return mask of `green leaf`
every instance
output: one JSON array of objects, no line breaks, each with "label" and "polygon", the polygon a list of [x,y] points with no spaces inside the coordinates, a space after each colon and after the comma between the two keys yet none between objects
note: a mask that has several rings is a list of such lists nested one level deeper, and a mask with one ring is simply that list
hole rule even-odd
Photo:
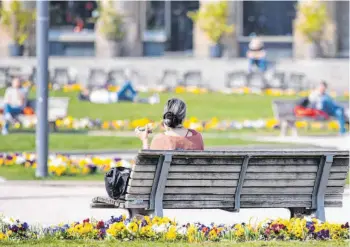
[{"label": "green leaf", "polygon": [[234,31],[234,25],[227,25],[228,17],[228,5],[227,1],[218,1],[220,2],[206,3],[201,6],[199,10],[195,12],[188,12],[188,15],[194,22],[198,24],[199,28],[207,35],[211,42],[217,44],[223,36],[223,35],[231,33]]},{"label": "green leaf", "polygon": [[27,10],[22,7],[22,3],[17,0],[13,0],[7,8],[4,6],[0,9],[1,17],[0,23],[9,33],[13,41],[21,46],[26,41],[33,30],[36,17],[36,10]]}]

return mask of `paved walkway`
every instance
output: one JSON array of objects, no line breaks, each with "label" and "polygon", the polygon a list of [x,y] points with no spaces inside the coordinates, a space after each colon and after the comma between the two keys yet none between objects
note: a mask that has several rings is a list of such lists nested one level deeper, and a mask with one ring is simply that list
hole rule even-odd
[{"label": "paved walkway", "polygon": [[301,144],[321,147],[324,148],[330,148],[342,150],[349,150],[350,144],[350,136],[300,136],[296,137],[290,136],[285,137],[267,136],[259,136],[261,137],[256,137],[252,139],[256,141],[267,142],[271,142],[288,143]]},{"label": "paved walkway", "polygon": [[[88,217],[93,217],[97,219],[107,219],[112,215],[117,216],[121,214],[127,214],[126,210],[116,209],[90,209],[89,205],[92,197],[105,195],[105,190],[102,184],[92,183],[94,182],[75,184],[73,182],[65,184],[68,186],[55,186],[43,185],[43,183],[27,183],[23,182],[18,184],[10,183],[0,183],[0,212],[6,215],[26,221],[30,223],[40,223],[46,225],[57,224],[63,222],[73,222],[78,220],[82,220]],[[289,217],[289,211],[285,209],[243,209],[238,213],[231,213],[219,210],[165,210],[165,215],[176,220],[181,223],[190,222],[196,222],[200,221],[207,224],[212,222],[230,224],[240,222],[247,222],[251,220],[256,220],[261,221],[267,218],[281,217],[285,218]],[[334,222],[344,222],[350,219],[350,190],[346,189],[344,196],[344,203],[342,208],[326,208],[326,214],[327,220]]]}]

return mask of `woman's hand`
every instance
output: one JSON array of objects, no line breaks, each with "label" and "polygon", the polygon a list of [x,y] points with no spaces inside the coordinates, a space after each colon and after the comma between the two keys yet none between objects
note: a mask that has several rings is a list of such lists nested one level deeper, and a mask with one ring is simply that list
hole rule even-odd
[{"label": "woman's hand", "polygon": [[136,135],[141,141],[145,141],[147,140],[148,142],[149,130],[147,125],[146,125],[144,130],[142,131],[138,129],[140,128],[136,128],[135,133],[136,131]]}]

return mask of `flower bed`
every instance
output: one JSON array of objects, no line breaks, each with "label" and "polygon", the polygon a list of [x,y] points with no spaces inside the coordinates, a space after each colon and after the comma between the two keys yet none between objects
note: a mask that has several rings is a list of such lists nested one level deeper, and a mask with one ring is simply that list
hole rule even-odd
[{"label": "flower bed", "polygon": [[[85,175],[89,174],[104,173],[112,167],[122,166],[125,167],[131,167],[134,162],[131,160],[123,160],[117,157],[113,158],[103,158],[96,156],[92,156],[78,157],[63,155],[57,154],[59,155],[49,155],[48,162],[48,171],[51,176],[73,176],[79,174]],[[2,166],[21,166],[25,168],[31,169],[36,168],[36,155],[32,153],[27,153],[1,154],[0,152],[0,170]]]},{"label": "flower bed", "polygon": [[326,222],[321,222],[316,219],[305,219],[293,218],[289,220],[285,219],[268,220],[256,224],[252,224],[214,225],[216,224],[205,225],[198,223],[181,225],[170,219],[165,217],[140,217],[131,219],[127,219],[125,216],[113,217],[106,221],[99,221],[92,219],[86,219],[81,222],[75,222],[71,224],[60,224],[56,226],[45,227],[37,226],[30,226],[28,223],[6,218],[0,216],[0,240],[14,240],[37,239],[48,237],[62,240],[63,239],[71,240],[88,239],[100,240],[109,239],[127,240],[172,241],[200,242],[213,241],[222,241],[222,240],[238,242],[262,240],[266,241],[277,240],[296,240],[300,241],[315,240],[348,240],[350,236],[348,223],[342,224],[338,224]]},{"label": "flower bed", "polygon": [[[124,120],[102,121],[98,119],[82,118],[78,119],[68,115],[68,117],[56,120],[56,125],[58,129],[92,130],[111,130],[122,131],[133,130],[139,126],[144,126],[147,124],[151,124],[154,130],[155,129],[159,128],[161,121],[152,121],[151,119],[145,118],[133,120]],[[198,131],[212,130],[221,131],[248,129],[256,129],[254,130],[262,129],[271,130],[279,127],[279,121],[275,119],[263,119],[239,121],[227,120],[219,120],[218,118],[214,117],[208,120],[201,120],[195,117],[191,117],[184,121],[184,127],[194,129]],[[295,125],[298,129],[329,130],[338,130],[339,128],[338,122],[334,120],[335,121],[323,122],[296,121]],[[14,126],[16,128],[33,128],[36,124],[36,118],[31,119],[25,119],[22,123],[17,122]],[[0,120],[0,126],[4,123]]]}]

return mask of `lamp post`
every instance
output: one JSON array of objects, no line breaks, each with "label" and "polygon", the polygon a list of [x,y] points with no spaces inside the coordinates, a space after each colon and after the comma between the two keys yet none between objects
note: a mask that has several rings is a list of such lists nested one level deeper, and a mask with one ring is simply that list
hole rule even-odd
[{"label": "lamp post", "polygon": [[36,177],[46,177],[48,174],[47,159],[48,161],[48,133],[49,129],[48,122],[48,47],[49,11],[49,1],[43,0],[36,0],[37,10],[37,19],[36,24],[37,28],[36,39],[37,63],[37,88],[36,107],[37,111],[36,114],[37,118],[36,133],[36,144],[37,162]]}]

